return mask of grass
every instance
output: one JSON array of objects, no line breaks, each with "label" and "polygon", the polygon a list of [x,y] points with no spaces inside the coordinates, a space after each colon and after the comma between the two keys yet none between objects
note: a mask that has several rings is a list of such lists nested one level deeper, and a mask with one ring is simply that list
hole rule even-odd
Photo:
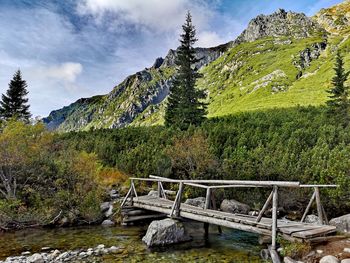
[{"label": "grass", "polygon": [[[291,39],[292,43],[288,45],[282,45],[274,44],[274,40],[270,38],[264,39],[249,43],[245,43],[233,48],[217,60],[202,70],[204,78],[197,83],[200,88],[207,88],[210,94],[208,111],[209,111],[208,117],[214,117],[226,115],[239,112],[278,108],[285,108],[294,107],[299,105],[303,106],[312,105],[316,106],[324,104],[327,99],[327,91],[330,87],[333,74],[333,69],[334,47],[341,43],[340,49],[345,50],[349,50],[350,41],[348,40],[341,42],[344,38],[338,37],[332,38],[328,40],[328,47],[317,60],[313,60],[310,66],[303,71],[303,78],[296,79],[299,70],[293,65],[293,61],[298,60],[299,52],[307,48],[310,48],[313,43],[318,43],[324,40],[320,37],[314,37],[301,40]],[[267,85],[254,90],[255,83],[276,70],[280,70],[285,73],[285,77],[278,77],[267,83]],[[272,87],[284,86],[284,91],[273,92]],[[226,72],[228,65],[240,65],[240,67],[232,67],[228,76]],[[350,64],[350,56],[344,52],[346,65]]]}]

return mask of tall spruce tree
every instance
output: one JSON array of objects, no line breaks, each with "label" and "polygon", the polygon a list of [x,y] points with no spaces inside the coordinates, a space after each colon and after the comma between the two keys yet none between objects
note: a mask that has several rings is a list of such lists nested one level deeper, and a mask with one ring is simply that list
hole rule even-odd
[{"label": "tall spruce tree", "polygon": [[206,104],[202,101],[206,95],[204,90],[199,90],[195,88],[196,81],[200,76],[194,63],[198,62],[195,56],[195,50],[193,46],[197,40],[195,36],[196,32],[195,28],[192,23],[192,17],[189,11],[186,16],[186,21],[182,27],[184,32],[180,36],[180,46],[177,50],[177,56],[175,62],[177,68],[177,72],[172,82],[168,99],[168,102],[165,114],[165,124],[168,128],[170,126],[177,127],[183,130],[188,128],[191,125],[200,125],[205,118],[206,112]]},{"label": "tall spruce tree", "polygon": [[7,119],[14,118],[25,121],[28,121],[31,116],[29,111],[28,98],[25,98],[28,94],[26,81],[22,79],[20,69],[14,75],[12,80],[10,81],[8,91],[7,89],[6,95],[2,93],[2,99],[0,102],[0,117],[5,120]]},{"label": "tall spruce tree", "polygon": [[335,75],[332,80],[332,88],[328,91],[330,99],[327,101],[327,105],[328,105],[331,112],[347,116],[349,112],[350,107],[349,94],[348,88],[345,84],[350,72],[346,72],[344,68],[344,61],[342,55],[338,49],[336,56],[335,67],[334,66]]}]

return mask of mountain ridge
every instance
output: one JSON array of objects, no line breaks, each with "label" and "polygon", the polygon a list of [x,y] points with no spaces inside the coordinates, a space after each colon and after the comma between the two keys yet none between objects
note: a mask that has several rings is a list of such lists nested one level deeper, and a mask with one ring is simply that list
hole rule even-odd
[{"label": "mountain ridge", "polygon": [[[290,97],[291,91],[295,83],[305,82],[306,76],[319,73],[305,71],[311,68],[313,63],[319,59],[329,46],[330,36],[334,35],[334,30],[330,30],[331,26],[326,26],[328,9],[323,9],[313,17],[308,17],[304,14],[280,9],[270,15],[260,15],[250,21],[246,29],[234,40],[216,47],[208,48],[196,48],[196,55],[199,61],[195,66],[205,75],[196,86],[208,89],[209,117],[219,116],[233,113],[238,111],[233,104],[237,105],[248,110],[257,108],[248,105],[259,97],[258,103],[272,99],[271,95]],[[175,64],[176,50],[171,49],[164,58],[157,58],[152,66],[129,76],[119,84],[108,94],[79,100],[61,109],[51,112],[49,116],[43,120],[49,128],[61,131],[83,130],[99,128],[120,128],[129,125],[148,125],[161,123],[166,101],[172,77],[175,72]],[[264,65],[264,61],[270,61],[274,68]],[[347,8],[350,4],[347,0],[342,5]],[[277,56],[283,57],[283,63],[278,61]],[[319,97],[324,97],[324,92],[320,90]],[[295,102],[286,104],[295,106]]]}]

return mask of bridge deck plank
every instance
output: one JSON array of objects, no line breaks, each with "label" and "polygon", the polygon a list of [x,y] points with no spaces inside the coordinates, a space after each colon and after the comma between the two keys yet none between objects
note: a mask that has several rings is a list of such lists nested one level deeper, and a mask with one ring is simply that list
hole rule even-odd
[{"label": "bridge deck plank", "polygon": [[[242,229],[253,232],[266,234],[271,232],[272,219],[270,218],[263,217],[260,222],[256,222],[257,216],[229,213],[221,211],[206,209],[201,208],[182,203],[180,209],[180,216],[181,216],[209,223],[218,222],[218,224],[234,228]],[[335,226],[315,225],[304,223],[282,220],[278,220],[278,232],[297,238],[306,239],[323,236],[335,232]],[[140,196],[135,198],[134,199],[134,206],[151,210],[164,213],[169,214],[173,205],[173,201],[152,196]]]}]

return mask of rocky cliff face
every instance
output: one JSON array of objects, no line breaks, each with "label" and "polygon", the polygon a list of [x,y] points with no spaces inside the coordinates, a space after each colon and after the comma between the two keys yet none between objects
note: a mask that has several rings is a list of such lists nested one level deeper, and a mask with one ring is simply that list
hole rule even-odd
[{"label": "rocky cliff face", "polygon": [[[321,81],[326,81],[325,77],[331,71],[331,58],[325,58],[327,46],[334,46],[332,38],[334,32],[341,34],[339,30],[347,30],[349,23],[350,0],[329,9],[321,10],[315,17],[310,18],[303,14],[285,11],[281,9],[270,15],[261,15],[251,20],[248,26],[236,40],[223,45],[211,48],[196,48],[196,56],[199,62],[195,65],[205,75],[198,83],[198,87],[208,89],[209,116],[218,116],[246,109],[250,110],[267,106],[282,105],[293,106],[294,104],[307,105],[316,101],[323,101],[316,97],[300,95],[306,93],[298,93],[298,87],[307,87]],[[120,128],[131,124],[146,125],[160,121],[173,76],[176,70],[175,66],[176,50],[170,50],[164,58],[157,58],[151,67],[136,73],[128,77],[108,94],[86,99],[81,99],[70,105],[59,110],[53,111],[44,121],[49,128],[62,131],[85,130],[92,128]],[[346,45],[347,38],[343,38],[341,45]],[[314,91],[315,96],[321,96],[322,92]],[[330,68],[322,69],[323,65]],[[152,123],[148,120],[153,117]]]},{"label": "rocky cliff face", "polygon": [[254,19],[252,19],[248,25],[247,29],[243,31],[241,35],[234,41],[235,44],[239,44],[243,42],[249,42],[266,37],[280,37],[287,36],[295,38],[304,38],[309,37],[319,32],[323,31],[319,24],[308,17],[304,14],[291,12],[287,12],[283,9],[280,9],[274,13],[270,15],[260,15]]},{"label": "rocky cliff face", "polygon": [[[62,131],[66,131],[96,128],[121,128],[133,122],[137,117],[143,113],[147,115],[150,111],[144,112],[153,105],[157,105],[163,102],[168,95],[171,83],[171,79],[175,71],[176,50],[170,50],[165,58],[157,58],[150,69],[148,68],[128,77],[120,84],[115,87],[109,94],[102,96],[97,100],[81,99],[70,105],[59,110],[51,112],[48,117],[43,119],[44,123],[51,129],[56,129]],[[195,66],[199,69],[207,65],[222,55],[228,48],[230,44],[225,44],[220,46],[211,48],[196,48],[196,57],[198,61]]]},{"label": "rocky cliff face", "polygon": [[322,9],[314,16],[314,20],[319,24],[327,31],[330,33],[335,34],[348,34],[348,30],[350,25],[350,1],[348,0],[347,0],[343,2],[332,7],[324,9]]}]

